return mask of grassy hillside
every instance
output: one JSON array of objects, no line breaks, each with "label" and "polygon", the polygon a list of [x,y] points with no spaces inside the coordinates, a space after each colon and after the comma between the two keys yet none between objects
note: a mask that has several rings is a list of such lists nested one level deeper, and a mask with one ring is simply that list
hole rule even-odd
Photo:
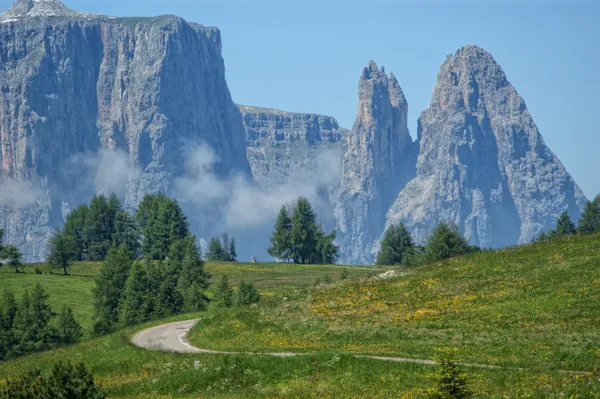
[{"label": "grassy hillside", "polygon": [[[5,266],[0,268],[0,292],[6,288],[10,289],[16,296],[18,300],[26,289],[31,292],[34,286],[39,283],[44,287],[49,296],[49,302],[54,311],[58,312],[64,305],[72,308],[77,319],[87,332],[92,323],[93,311],[93,300],[91,290],[95,283],[94,279],[98,274],[101,266],[101,262],[78,262],[73,265],[68,276],[63,276],[59,270],[50,271],[47,264],[31,264],[24,267],[25,274],[17,274],[11,269]],[[268,263],[241,263],[207,262],[205,268],[212,276],[210,290],[216,286],[223,273],[227,273],[234,286],[242,279],[254,282],[264,296],[271,296],[275,294],[303,286],[313,284],[316,278],[327,276],[337,281],[343,268],[335,265],[303,265]],[[361,276],[374,274],[386,268],[348,268],[350,276]],[[35,274],[36,268],[43,274]]]},{"label": "grassy hillside", "polygon": [[431,359],[435,348],[441,346],[456,346],[465,362],[546,369],[592,370],[600,364],[600,235],[566,238],[546,243],[475,254],[404,271],[401,277],[383,281],[354,281],[313,290],[306,296],[292,297],[252,309],[235,309],[203,319],[191,336],[192,342],[200,347],[228,350],[280,351],[312,352],[325,349],[365,354],[386,355]]},{"label": "grassy hillside", "polygon": [[[600,398],[600,383],[596,369],[600,361],[600,235],[562,239],[551,242],[493,252],[485,252],[412,269],[395,269],[403,274],[387,281],[368,277],[386,268],[350,268],[351,281],[339,282],[341,267],[270,264],[245,264],[207,263],[215,283],[226,272],[235,283],[241,279],[256,282],[265,300],[257,306],[225,310],[212,306],[205,313],[179,316],[130,328],[109,336],[87,340],[79,344],[0,363],[0,385],[10,376],[20,374],[34,365],[47,371],[55,361],[65,358],[84,361],[113,398],[340,398],[424,398],[429,383],[427,377],[435,368],[429,366],[355,358],[350,354],[376,354],[417,358],[433,358],[436,346],[457,346],[463,362],[525,367],[523,371],[512,369],[464,368],[473,377],[478,398]],[[145,326],[200,316],[201,322],[190,335],[193,344],[204,348],[238,350],[311,352],[306,357],[276,358],[260,356],[179,355],[147,351],[131,346],[129,337]],[[13,275],[7,268],[0,269],[0,283],[17,291],[38,281],[47,287],[53,306],[70,300],[79,315],[91,314],[91,300],[89,292],[99,264],[80,264],[74,267],[72,276],[34,275],[30,267],[26,275]],[[316,278],[328,274],[334,282],[326,286],[311,287]],[[592,372],[584,375],[560,372],[567,369]],[[201,361],[200,371],[194,371],[194,360]]]}]

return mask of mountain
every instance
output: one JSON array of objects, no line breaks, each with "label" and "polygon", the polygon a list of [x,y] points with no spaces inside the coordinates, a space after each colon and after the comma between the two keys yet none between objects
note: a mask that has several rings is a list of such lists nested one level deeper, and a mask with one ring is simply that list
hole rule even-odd
[{"label": "mountain", "polygon": [[[240,105],[246,136],[247,153],[254,179],[260,186],[265,188],[287,184],[292,176],[300,174],[305,175],[317,172],[316,167],[320,165],[319,159],[325,154],[334,157],[340,157],[343,150],[344,140],[348,130],[340,127],[333,117],[312,114],[287,112],[273,109]],[[335,173],[339,174],[339,167],[335,164]]]},{"label": "mountain", "polygon": [[346,144],[347,150],[342,159],[341,186],[336,200],[335,210],[338,232],[338,241],[344,263],[367,263],[372,261],[371,249],[374,241],[380,237],[386,221],[386,213],[394,201],[399,191],[414,175],[414,159],[416,152],[407,125],[407,115],[408,105],[400,85],[393,74],[387,75],[383,67],[379,70],[373,60],[363,70],[358,83],[358,106],[356,120],[347,138]]},{"label": "mountain", "polygon": [[[66,214],[74,207],[89,200],[94,193],[118,192],[128,208],[134,207],[146,193],[166,192],[175,195],[175,182],[194,166],[193,147],[205,142],[216,154],[213,172],[220,177],[251,174],[245,151],[245,136],[240,111],[233,102],[225,80],[225,69],[221,51],[221,35],[217,28],[198,25],[174,16],[163,16],[152,18],[119,18],[75,12],[56,0],[17,0],[11,9],[0,15],[0,86],[3,95],[0,104],[0,183],[3,188],[0,197],[0,228],[5,228],[5,240],[19,246],[27,261],[43,259],[47,240],[53,228],[60,227]],[[193,220],[193,225],[199,229],[203,220]]]},{"label": "mountain", "polygon": [[419,153],[416,165],[416,177],[402,189],[387,216],[387,224],[405,222],[417,242],[423,242],[435,224],[440,221],[449,221],[457,224],[471,243],[492,248],[531,242],[540,232],[553,227],[559,214],[566,209],[576,221],[587,199],[554,153],[547,147],[522,98],[507,79],[504,72],[491,55],[480,47],[469,45],[448,56],[440,69],[429,106],[421,115],[418,122],[418,137]]}]

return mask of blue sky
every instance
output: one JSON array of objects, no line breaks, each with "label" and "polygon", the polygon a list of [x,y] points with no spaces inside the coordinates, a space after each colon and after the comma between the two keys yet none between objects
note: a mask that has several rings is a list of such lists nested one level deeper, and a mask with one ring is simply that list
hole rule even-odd
[{"label": "blue sky", "polygon": [[[427,107],[438,70],[445,57],[464,44],[477,44],[491,52],[525,100],[547,144],[560,158],[589,198],[600,192],[597,158],[600,148],[600,21],[600,1],[436,1],[269,1],[253,2],[181,0],[64,0],[64,4],[79,10],[122,16],[176,14],[196,23],[220,27],[229,88],[236,103],[270,107],[299,112],[312,112],[335,116],[343,127],[351,127],[356,112],[357,82],[361,70],[371,58],[397,76],[409,103],[409,125],[412,135],[416,135],[416,121],[421,111]],[[0,0],[1,8],[8,8],[13,1]]]}]

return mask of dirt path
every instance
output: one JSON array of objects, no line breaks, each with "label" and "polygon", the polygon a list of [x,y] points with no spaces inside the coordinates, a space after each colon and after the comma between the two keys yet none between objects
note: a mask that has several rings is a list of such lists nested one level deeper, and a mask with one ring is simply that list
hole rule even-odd
[{"label": "dirt path", "polygon": [[[191,320],[182,321],[165,324],[149,328],[138,332],[133,338],[132,342],[136,346],[150,350],[178,353],[197,353],[212,354],[235,355],[250,355],[284,357],[289,357],[309,355],[313,353],[291,353],[285,352],[275,353],[271,352],[267,353],[255,352],[237,352],[219,351],[196,348],[190,344],[186,337],[190,329],[199,322],[200,318]],[[423,364],[426,365],[436,365],[437,363],[432,360],[382,356],[354,355],[355,357],[394,362]],[[489,365],[462,363],[462,366],[493,369],[505,369],[522,371],[524,368],[512,367],[505,367]],[[580,371],[559,370],[562,372],[572,374],[590,374],[590,372]]]}]

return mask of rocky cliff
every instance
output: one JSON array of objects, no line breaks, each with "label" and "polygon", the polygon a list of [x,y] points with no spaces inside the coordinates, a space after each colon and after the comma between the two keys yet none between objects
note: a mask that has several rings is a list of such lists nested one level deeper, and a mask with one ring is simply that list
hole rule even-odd
[{"label": "rocky cliff", "polygon": [[347,137],[347,150],[342,159],[341,186],[336,202],[335,213],[339,235],[338,240],[344,263],[367,263],[372,261],[371,249],[374,241],[378,239],[382,232],[386,221],[386,213],[400,190],[414,175],[414,163],[415,149],[407,125],[407,115],[408,105],[398,81],[393,74],[387,75],[382,66],[380,70],[372,60],[363,70],[358,85],[358,105],[356,121]]},{"label": "rocky cliff", "polygon": [[543,230],[551,228],[562,211],[567,210],[573,218],[577,218],[586,200],[583,194],[559,160],[545,144],[522,98],[508,81],[502,69],[488,52],[476,46],[465,46],[447,58],[441,67],[433,92],[430,105],[421,115],[418,122],[418,142],[420,150],[416,166],[416,176],[400,193],[388,213],[388,223],[404,221],[417,241],[423,242],[437,221],[450,221],[457,224],[471,243],[486,247],[496,247],[530,242]]},{"label": "rocky cliff", "polygon": [[[323,156],[340,157],[343,150],[345,136],[348,130],[340,127],[333,117],[312,114],[288,112],[272,109],[240,105],[246,136],[247,153],[253,176],[256,182],[263,188],[286,185],[291,176],[298,174],[307,175],[320,172],[315,169],[323,164],[317,161]],[[335,174],[339,173],[339,165],[331,165],[335,170]]]},{"label": "rocky cliff", "polygon": [[[118,18],[80,13],[69,9],[57,0],[18,0],[10,10],[0,15],[0,87],[2,91],[0,106],[0,176],[2,187],[11,187],[11,194],[0,196],[0,227],[5,229],[5,239],[18,245],[28,261],[44,257],[46,240],[52,228],[60,226],[67,211],[99,192],[117,191],[130,207],[135,206],[145,193],[170,192],[177,177],[186,174],[186,150],[204,141],[219,157],[213,171],[220,177],[238,173],[251,175],[245,152],[244,133],[240,111],[232,101],[225,80],[225,70],[221,52],[221,38],[218,29],[189,23],[175,16],[164,16],[153,18]],[[24,192],[28,194],[27,201],[17,200]]]}]

